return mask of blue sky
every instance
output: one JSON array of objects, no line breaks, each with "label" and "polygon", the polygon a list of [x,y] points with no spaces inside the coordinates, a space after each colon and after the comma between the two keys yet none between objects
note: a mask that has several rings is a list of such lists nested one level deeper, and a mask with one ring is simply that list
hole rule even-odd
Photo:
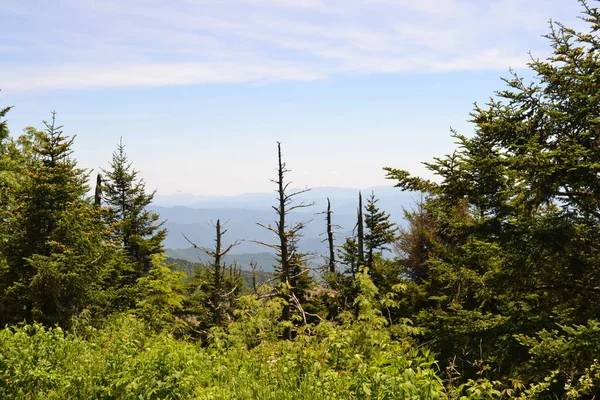
[{"label": "blue sky", "polygon": [[499,78],[508,75],[509,66],[524,74],[529,51],[541,59],[549,54],[548,42],[540,36],[547,32],[550,18],[578,28],[581,8],[576,0],[104,0],[0,0],[0,105],[16,105],[7,117],[13,135],[28,125],[39,127],[54,109],[67,134],[77,134],[75,149],[80,165],[89,168],[105,167],[121,135],[134,166],[141,171],[150,189],[158,189],[160,193],[229,194],[271,191],[276,161],[276,141],[281,141],[291,177],[297,186],[365,187],[386,184],[381,167],[390,166],[426,174],[421,162],[453,151],[450,126],[467,135],[473,129],[467,122],[474,102],[482,103],[503,85]]}]

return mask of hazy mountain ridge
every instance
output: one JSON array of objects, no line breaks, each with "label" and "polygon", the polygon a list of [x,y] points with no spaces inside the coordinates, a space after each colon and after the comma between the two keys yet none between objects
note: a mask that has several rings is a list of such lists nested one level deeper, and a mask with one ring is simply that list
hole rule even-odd
[{"label": "hazy mountain ridge", "polygon": [[[252,240],[274,243],[276,239],[275,235],[257,224],[274,224],[276,216],[271,207],[275,202],[275,193],[263,193],[247,194],[236,196],[208,196],[184,195],[158,196],[152,209],[160,214],[169,232],[164,246],[169,249],[168,256],[195,261],[200,251],[192,249],[184,235],[197,245],[210,248],[214,245],[215,230],[210,224],[219,218],[227,230],[223,238],[224,246],[239,240],[239,245],[233,248],[230,254],[242,257],[246,262],[237,261],[246,266],[249,262],[248,255],[274,252],[270,248],[257,244]],[[333,223],[339,227],[336,234],[336,245],[341,244],[346,236],[351,235],[356,223],[356,213],[359,191],[363,192],[363,205],[373,191],[379,200],[377,205],[391,215],[391,220],[401,225],[403,216],[403,208],[410,208],[418,197],[413,193],[403,192],[393,187],[376,187],[361,190],[344,188],[317,188],[297,196],[296,202],[315,203],[312,207],[305,208],[300,212],[292,212],[289,216],[290,223],[310,221],[304,230],[299,245],[301,251],[316,254],[325,254],[327,245],[323,242],[326,225],[324,212],[329,198],[331,202],[333,213]],[[186,205],[167,205],[181,202]],[[175,254],[183,250],[184,254]]]},{"label": "hazy mountain ridge", "polygon": [[[223,265],[231,265],[235,264],[243,270],[248,271],[252,268],[251,264],[255,263],[259,271],[268,272],[273,272],[273,267],[276,261],[274,254],[266,252],[261,252],[259,253],[226,255],[223,259]],[[184,249],[166,249],[166,256],[172,259],[183,260],[195,264],[213,261],[205,253],[198,249],[194,248],[188,248]]]},{"label": "hazy mountain ridge", "polygon": [[[365,200],[373,191],[380,200],[379,204],[389,212],[396,206],[410,204],[410,200],[415,197],[415,193],[403,192],[392,185],[388,186],[379,186],[362,189],[352,188],[324,187],[313,188],[309,191],[296,196],[297,201],[303,201],[307,203],[315,203],[314,209],[320,212],[325,210],[327,198],[330,198],[334,212],[355,214],[357,205],[358,192],[362,192]],[[276,192],[252,193],[229,196],[199,195],[187,194],[175,194],[165,195],[157,194],[154,199],[154,205],[168,207],[186,207],[196,209],[225,208],[236,209],[252,209],[266,211],[271,211],[271,207],[276,201]],[[289,189],[290,193],[296,190],[304,190],[300,189]]]}]

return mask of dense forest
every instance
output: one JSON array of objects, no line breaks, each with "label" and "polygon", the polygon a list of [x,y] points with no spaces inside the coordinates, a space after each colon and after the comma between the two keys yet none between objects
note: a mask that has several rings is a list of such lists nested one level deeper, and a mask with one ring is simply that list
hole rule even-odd
[{"label": "dense forest", "polygon": [[167,262],[162,243],[166,234],[161,217],[148,208],[154,196],[128,158],[124,143],[119,143],[106,168],[94,175],[78,167],[72,151],[73,140],[54,113],[41,129],[26,127],[20,137],[9,133],[10,106],[0,112],[0,399],[169,399],[186,398],[209,399],[477,399],[506,398],[529,399],[593,399],[600,394],[600,50],[600,11],[581,0],[586,31],[580,32],[554,22],[547,36],[553,54],[547,59],[529,62],[531,80],[512,73],[485,106],[476,105],[471,115],[474,131],[468,135],[451,132],[457,143],[455,152],[426,163],[435,179],[423,179],[401,169],[383,168],[391,183],[402,190],[420,193],[420,200],[404,213],[406,223],[398,228],[378,206],[376,196],[357,196],[357,219],[353,234],[336,247],[335,203],[318,214],[329,250],[325,255],[302,254],[297,245],[305,223],[288,221],[289,212],[311,205],[296,201],[299,192],[291,190],[282,144],[274,145],[274,186],[273,223],[262,227],[273,233],[274,242],[259,242],[277,255],[274,274],[245,271],[224,261],[236,243],[228,241],[226,223],[214,221],[214,247],[195,246],[210,259],[201,265]]}]

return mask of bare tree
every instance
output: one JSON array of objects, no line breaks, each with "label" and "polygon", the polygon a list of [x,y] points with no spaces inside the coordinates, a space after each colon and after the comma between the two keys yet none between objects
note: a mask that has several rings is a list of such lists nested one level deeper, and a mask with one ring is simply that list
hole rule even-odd
[{"label": "bare tree", "polygon": [[[239,244],[238,240],[223,249],[222,238],[227,231],[221,224],[218,218],[216,224],[212,224],[216,231],[215,240],[215,245],[214,249],[209,249],[195,244],[184,235],[184,237],[193,247],[202,251],[212,258],[212,262],[207,265],[212,278],[213,288],[211,295],[211,303],[213,323],[219,326],[223,321],[223,313],[222,306],[223,302],[228,300],[235,292],[238,288],[237,286],[229,287],[223,284],[227,268],[223,263],[224,256],[233,248]],[[236,266],[232,266],[230,272],[232,275]]]},{"label": "bare tree", "polygon": [[327,242],[328,246],[328,252],[327,263],[328,271],[332,273],[336,273],[336,264],[337,262],[335,254],[335,243],[334,238],[335,230],[340,228],[342,228],[338,225],[333,224],[332,220],[332,216],[333,212],[331,208],[330,198],[327,198],[327,210],[319,214],[325,214],[326,227],[326,231],[324,233],[327,237],[321,242]]},{"label": "bare tree", "polygon": [[[288,189],[292,182],[285,182],[285,176],[289,171],[282,159],[281,143],[277,141],[278,153],[278,159],[277,178],[271,181],[277,185],[277,205],[272,207],[278,217],[274,225],[257,224],[274,233],[278,240],[275,244],[258,241],[254,242],[273,249],[276,253],[279,264],[276,269],[281,283],[281,290],[280,294],[285,301],[281,318],[285,321],[291,321],[291,306],[294,305],[305,318],[305,313],[298,299],[303,297],[301,292],[305,289],[306,283],[309,277],[306,266],[307,256],[298,251],[297,244],[303,229],[308,222],[302,222],[290,223],[287,218],[289,213],[295,210],[312,206],[314,202],[309,204],[302,202],[293,205],[294,197],[309,191],[308,188],[289,193]],[[290,328],[286,327],[283,337],[290,340],[292,336]]]},{"label": "bare tree", "polygon": [[100,206],[101,205],[102,197],[102,178],[101,174],[98,173],[96,182],[95,191],[94,202],[96,206]]},{"label": "bare tree", "polygon": [[358,249],[359,265],[364,265],[365,261],[364,252],[364,224],[363,211],[362,198],[362,194],[363,193],[359,192],[359,201],[357,213],[357,233]]}]

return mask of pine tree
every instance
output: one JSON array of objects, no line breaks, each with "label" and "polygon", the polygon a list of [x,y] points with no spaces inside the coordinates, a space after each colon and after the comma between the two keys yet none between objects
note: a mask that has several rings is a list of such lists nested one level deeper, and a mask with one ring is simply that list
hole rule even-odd
[{"label": "pine tree", "polygon": [[9,138],[9,132],[6,119],[5,119],[6,115],[12,107],[6,107],[0,110],[0,222],[5,218],[5,213],[9,206],[10,181],[9,172],[12,169],[10,164],[12,164],[8,154]]},{"label": "pine tree", "polygon": [[394,246],[402,272],[413,282],[418,283],[422,283],[429,278],[429,257],[434,253],[438,232],[434,217],[429,214],[426,209],[426,199],[421,198],[414,210],[404,210],[404,215],[407,225],[400,230],[397,240]]},{"label": "pine tree", "polygon": [[67,322],[69,318],[92,300],[94,288],[104,251],[102,240],[102,225],[98,214],[85,197],[89,189],[87,182],[88,175],[84,170],[77,168],[76,162],[71,157],[74,137],[64,135],[61,126],[56,125],[54,112],[51,123],[44,122],[45,131],[28,130],[35,135],[31,148],[22,150],[33,161],[23,166],[23,172],[28,177],[18,189],[18,202],[12,205],[11,216],[6,221],[6,227],[11,239],[4,249],[7,263],[6,283],[2,297],[13,301],[7,307],[3,307],[2,323],[25,319],[30,322],[36,320],[50,324]]},{"label": "pine tree", "polygon": [[367,231],[364,237],[364,242],[367,252],[366,264],[369,268],[373,268],[374,255],[377,250],[381,251],[390,250],[389,245],[395,242],[396,238],[396,233],[398,229],[395,224],[389,221],[390,215],[378,208],[376,204],[378,200],[372,192],[365,207],[365,212],[364,223]]},{"label": "pine tree", "polygon": [[[472,114],[475,132],[469,136],[452,133],[458,142],[457,152],[425,164],[437,177],[435,182],[411,176],[406,171],[387,168],[389,177],[398,180],[398,187],[429,193],[424,209],[435,230],[435,242],[427,261],[427,278],[419,285],[425,299],[416,321],[427,328],[426,340],[431,337],[442,362],[459,369],[463,378],[473,378],[484,372],[492,378],[501,371],[518,372],[530,359],[523,347],[515,345],[515,335],[521,335],[520,343],[534,343],[533,335],[544,338],[559,325],[563,328],[586,324],[600,315],[600,242],[597,232],[600,225],[600,119],[600,37],[600,11],[582,0],[583,18],[589,28],[587,32],[580,32],[553,22],[548,37],[554,54],[545,60],[533,59],[528,66],[535,77],[530,83],[515,73],[504,82],[508,85],[483,107],[476,106]],[[573,365],[574,360],[586,358],[573,356],[561,363],[553,360],[551,368],[554,394],[544,393],[544,397],[564,398],[567,382],[575,382],[588,365]],[[555,346],[549,340],[545,348]]]},{"label": "pine tree", "polygon": [[6,119],[5,119],[7,114],[11,109],[13,107],[6,107],[1,109],[0,110],[0,155],[5,154],[5,145],[7,140],[9,136],[9,132]]},{"label": "pine tree", "polygon": [[151,255],[163,253],[163,241],[166,236],[166,229],[162,228],[163,223],[159,221],[159,215],[147,209],[153,199],[155,192],[146,195],[144,180],[138,178],[139,172],[132,168],[132,164],[128,160],[123,143],[120,141],[110,163],[111,170],[103,170],[104,177],[103,198],[110,210],[109,222],[114,228],[114,237],[137,266],[135,273],[131,278],[134,280],[147,274],[151,266]]}]

